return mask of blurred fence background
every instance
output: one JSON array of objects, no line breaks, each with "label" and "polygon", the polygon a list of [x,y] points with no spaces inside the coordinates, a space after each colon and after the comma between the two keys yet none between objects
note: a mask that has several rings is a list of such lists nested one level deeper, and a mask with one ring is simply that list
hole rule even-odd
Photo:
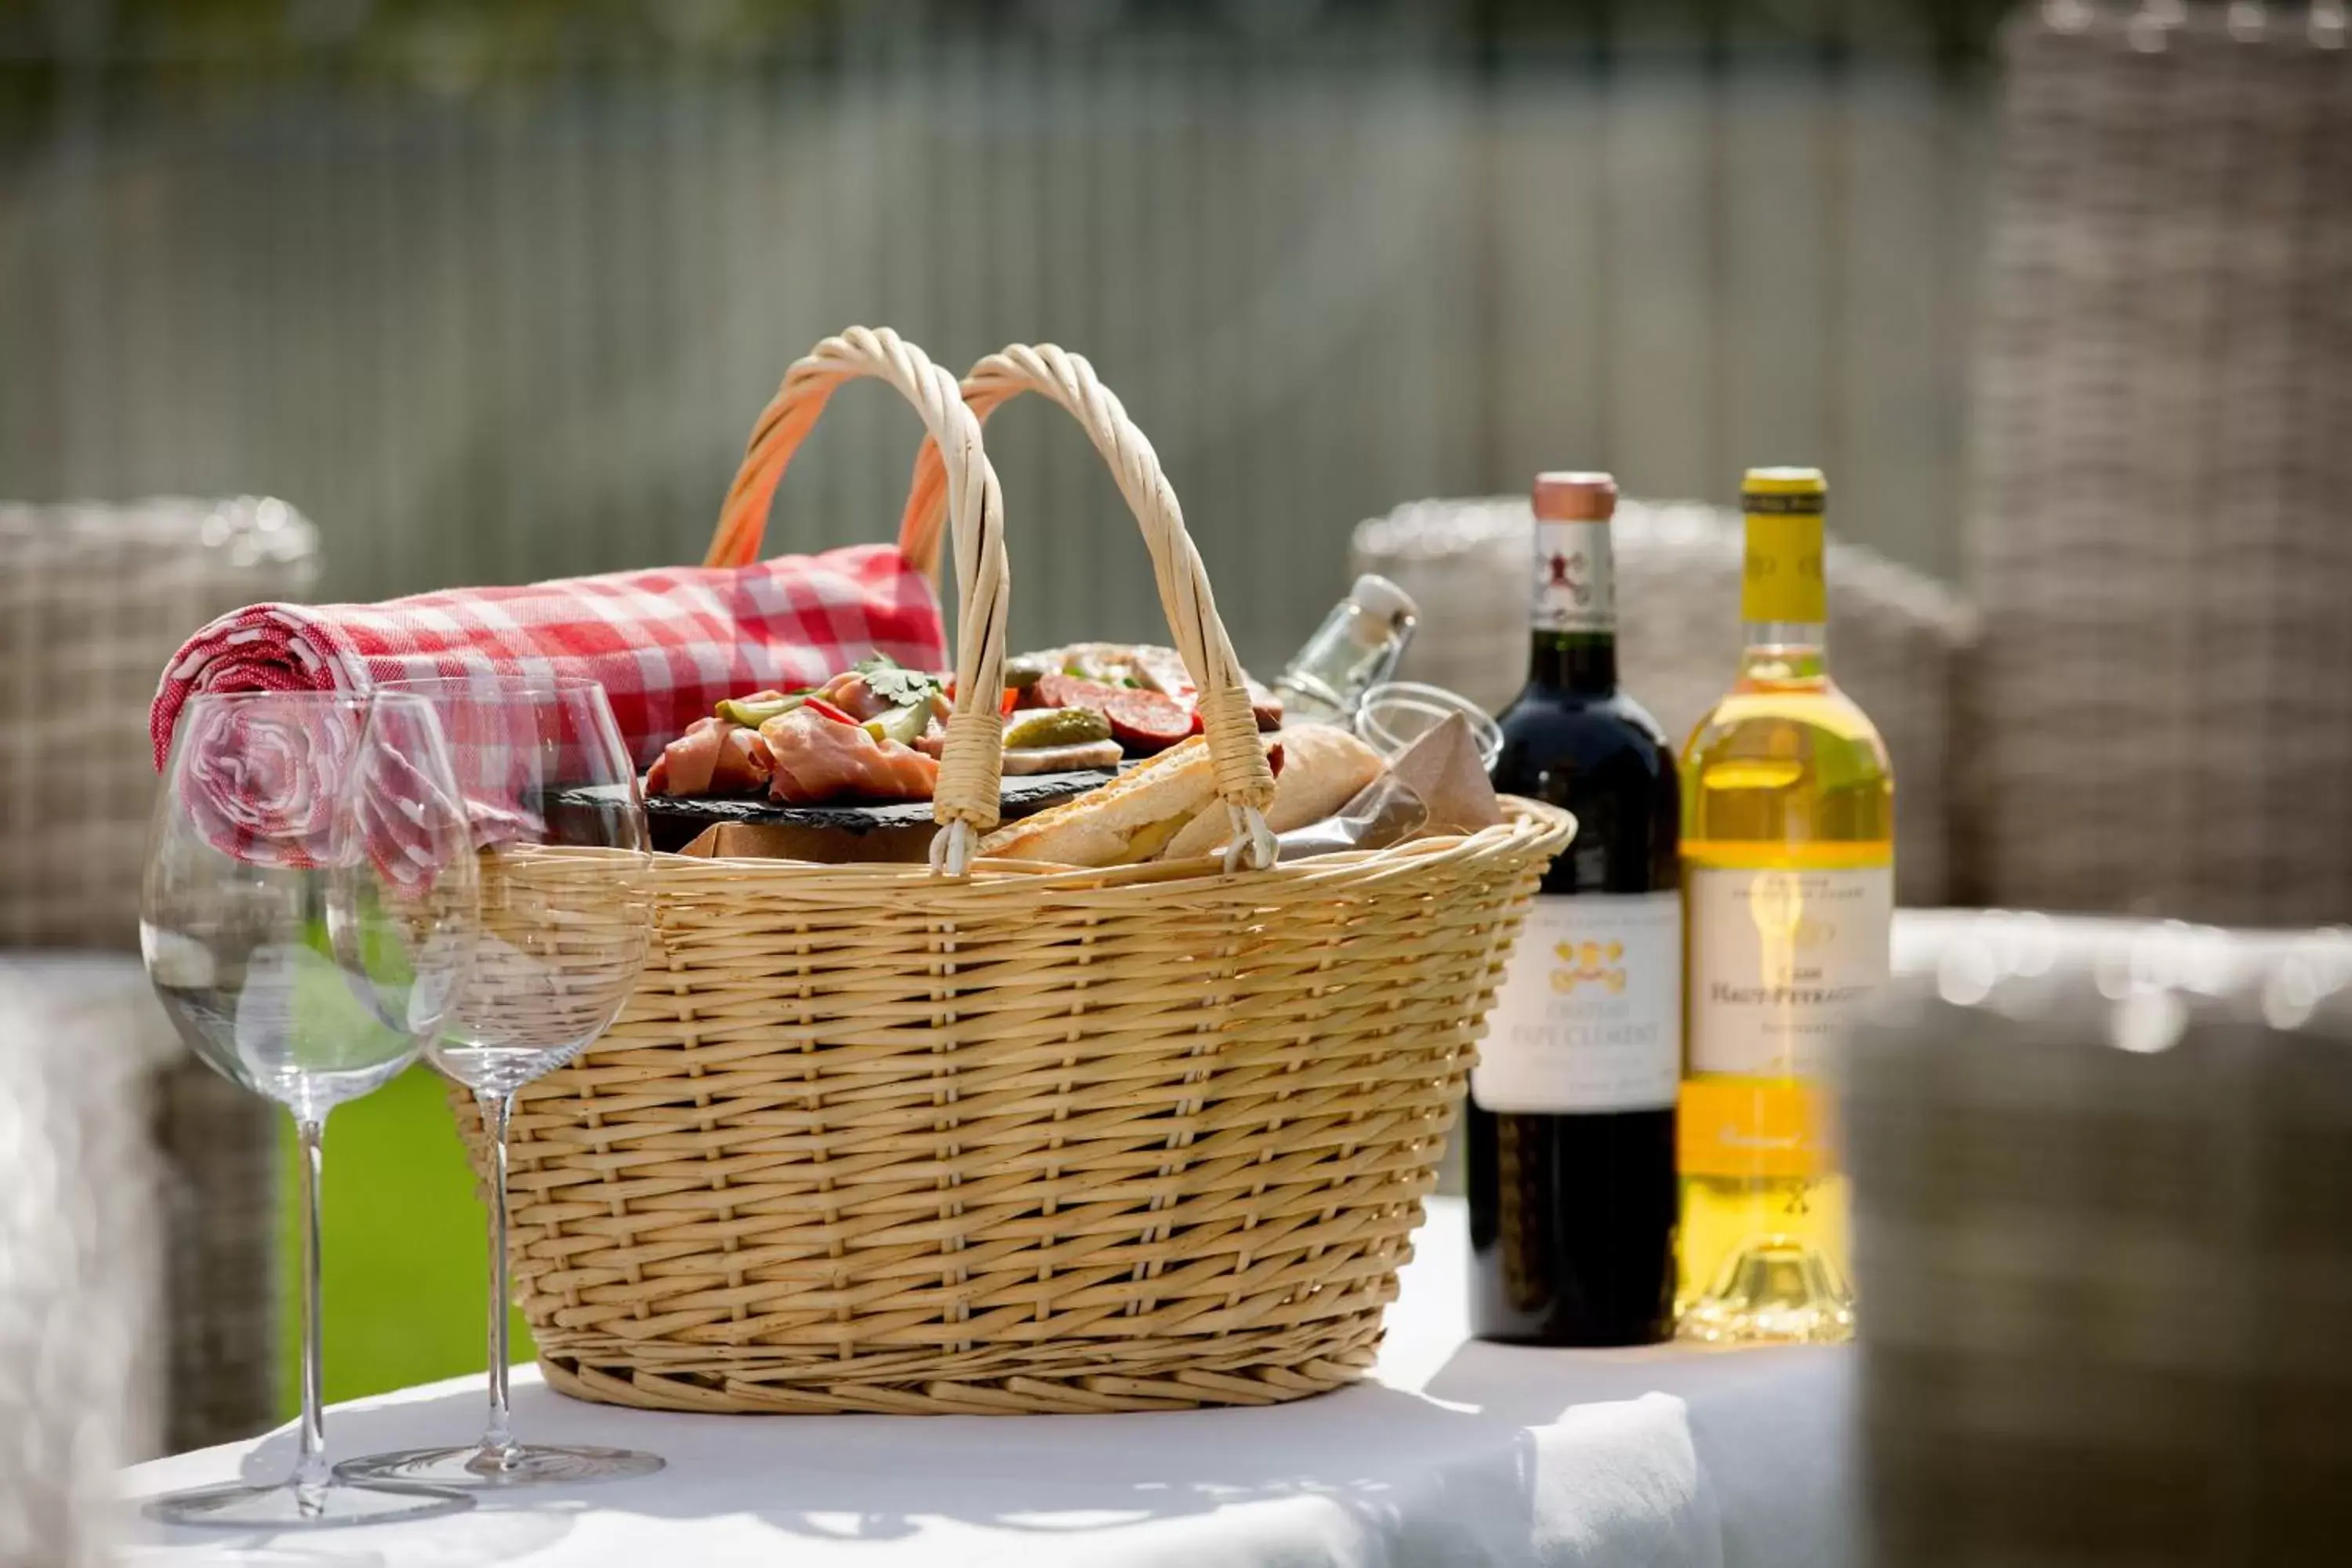
[{"label": "blurred fence background", "polygon": [[[1245,660],[1276,666],[1343,585],[1348,530],[1404,498],[1519,489],[1539,466],[1610,466],[1635,495],[1729,500],[1744,463],[1822,462],[1835,485],[1833,527],[1948,576],[1964,512],[1968,348],[1986,166],[1992,0],[908,0],[435,5],[374,0],[0,1],[0,494],[26,499],[268,491],[292,500],[323,530],[327,595],[356,597],[696,558],[754,412],[811,341],[850,321],[893,324],[955,368],[1010,340],[1055,340],[1087,353],[1153,437],[1180,490]],[[1013,520],[1016,644],[1153,630],[1149,574],[1112,490],[1076,431],[1025,405],[991,429]],[[771,546],[802,549],[887,534],[917,434],[905,411],[871,388],[845,397],[781,498]]]}]

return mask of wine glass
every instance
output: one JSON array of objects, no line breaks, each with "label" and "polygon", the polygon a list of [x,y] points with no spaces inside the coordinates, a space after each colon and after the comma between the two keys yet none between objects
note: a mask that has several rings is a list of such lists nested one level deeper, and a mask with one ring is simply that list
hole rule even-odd
[{"label": "wine glass", "polygon": [[210,1487],[152,1500],[147,1511],[166,1522],[263,1529],[368,1523],[454,1512],[473,1505],[466,1495],[334,1478],[323,1452],[319,1190],[324,1123],[336,1105],[375,1090],[407,1067],[438,1029],[471,962],[478,893],[466,816],[433,710],[421,699],[307,692],[198,695],[182,713],[152,822],[142,898],[142,949],[152,983],[180,1035],[206,1065],[290,1111],[302,1156],[302,1408],[298,1464],[285,1481]]},{"label": "wine glass", "polygon": [[1429,731],[1458,714],[1467,724],[1484,768],[1491,773],[1505,743],[1502,730],[1495,720],[1470,700],[1441,687],[1414,682],[1392,681],[1374,685],[1367,690],[1353,718],[1355,733],[1384,756],[1394,760]]},{"label": "wine glass", "polygon": [[482,916],[469,980],[425,1057],[439,1072],[475,1094],[490,1157],[488,1418],[478,1443],[382,1454],[344,1462],[337,1473],[358,1479],[478,1489],[638,1477],[662,1468],[658,1456],[609,1447],[519,1443],[511,1436],[509,1401],[508,1126],[519,1089],[574,1058],[605,1031],[630,995],[645,963],[651,924],[649,839],[636,773],[601,684],[582,679],[490,675],[388,682],[383,689],[429,701],[447,734],[478,851]]}]

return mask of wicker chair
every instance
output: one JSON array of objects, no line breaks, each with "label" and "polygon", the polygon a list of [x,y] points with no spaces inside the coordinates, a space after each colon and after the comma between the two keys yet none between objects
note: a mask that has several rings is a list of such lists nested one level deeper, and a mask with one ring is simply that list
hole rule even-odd
[{"label": "wicker chair", "polygon": [[92,1568],[111,1559],[116,1468],[132,1455],[157,1367],[144,1349],[154,1310],[153,1173],[140,1122],[142,1060],[109,1048],[102,1020],[87,1013],[60,1012],[0,966],[0,1148],[9,1152],[8,1201],[0,1202],[0,1566],[16,1568]]},{"label": "wicker chair", "polygon": [[137,904],[154,781],[145,719],[156,676],[185,634],[211,616],[247,602],[301,597],[316,577],[316,531],[281,502],[251,499],[220,503],[159,500],[131,506],[0,507],[0,664],[11,676],[0,689],[0,973],[47,1015],[73,1018],[84,1047],[105,1071],[132,1070],[124,1100],[144,1114],[164,1178],[156,1188],[165,1310],[140,1342],[163,1341],[160,1417],[129,1433],[129,1451],[177,1450],[249,1434],[276,1419],[277,1137],[272,1110],[188,1057],[152,999],[137,956]]},{"label": "wicker chair", "polygon": [[2341,5],[2130,6],[2073,1],[2022,11],[2011,29],[1977,405],[1979,502],[1968,549],[1984,623],[1966,711],[1968,862],[1984,872],[1970,899],[2067,910],[2148,911],[2234,924],[2293,923],[2352,916],[2352,536],[2341,514],[2352,484],[2352,58]]},{"label": "wicker chair", "polygon": [[[1969,620],[1953,597],[1936,584],[1864,548],[1832,543],[1829,562],[1832,665],[1838,679],[1880,724],[1897,777],[1897,896],[1907,905],[1949,902],[1950,681]],[[1415,595],[1424,616],[1402,674],[1451,688],[1497,709],[1523,680],[1527,646],[1522,620],[1493,610],[1525,600],[1533,516],[1526,501],[1507,499],[1417,502],[1357,530],[1356,568],[1388,574]],[[1677,742],[1694,728],[1725,689],[1738,657],[1741,525],[1738,517],[1704,505],[1621,502],[1614,531],[1621,614],[1620,660],[1624,679]]]}]

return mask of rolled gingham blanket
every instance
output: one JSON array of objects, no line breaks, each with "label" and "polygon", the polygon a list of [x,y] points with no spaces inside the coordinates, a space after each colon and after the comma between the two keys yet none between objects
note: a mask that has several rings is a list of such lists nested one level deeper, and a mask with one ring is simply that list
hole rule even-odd
[{"label": "rolled gingham blanket", "polygon": [[875,544],[774,560],[742,568],[675,568],[563,579],[522,586],[450,590],[371,605],[256,605],[215,620],[187,640],[164,671],[151,713],[151,739],[160,772],[183,704],[194,691],[365,690],[382,680],[490,672],[592,678],[605,686],[616,720],[641,768],[719,700],[761,689],[814,685],[877,652],[914,668],[940,669],[947,662],[942,616],[931,584],[894,545]]},{"label": "rolled gingham blanket", "polygon": [[538,814],[509,756],[490,761],[499,776],[482,797],[454,794],[451,773],[422,767],[433,741],[403,716],[426,710],[423,700],[379,717],[373,699],[341,694],[298,691],[197,696],[178,724],[172,763],[180,807],[197,834],[217,852],[244,863],[279,868],[356,868],[362,850],[391,890],[411,896],[428,889],[453,860],[478,847],[538,836]]}]

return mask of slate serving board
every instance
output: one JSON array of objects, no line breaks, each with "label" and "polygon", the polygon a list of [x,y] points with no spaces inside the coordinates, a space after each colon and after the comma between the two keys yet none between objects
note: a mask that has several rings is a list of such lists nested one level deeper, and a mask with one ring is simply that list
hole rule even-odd
[{"label": "slate serving board", "polygon": [[[758,797],[683,798],[647,795],[645,805],[654,849],[676,853],[709,827],[720,823],[769,824],[844,831],[860,835],[880,829],[926,826],[932,822],[931,801],[864,805],[781,805]],[[1117,776],[1118,769],[1093,770],[1003,777],[1000,795],[1000,816],[1008,822],[1095,789]],[[592,786],[556,791],[547,797],[549,816],[557,820],[571,813],[593,814],[606,804],[604,790]]]}]

